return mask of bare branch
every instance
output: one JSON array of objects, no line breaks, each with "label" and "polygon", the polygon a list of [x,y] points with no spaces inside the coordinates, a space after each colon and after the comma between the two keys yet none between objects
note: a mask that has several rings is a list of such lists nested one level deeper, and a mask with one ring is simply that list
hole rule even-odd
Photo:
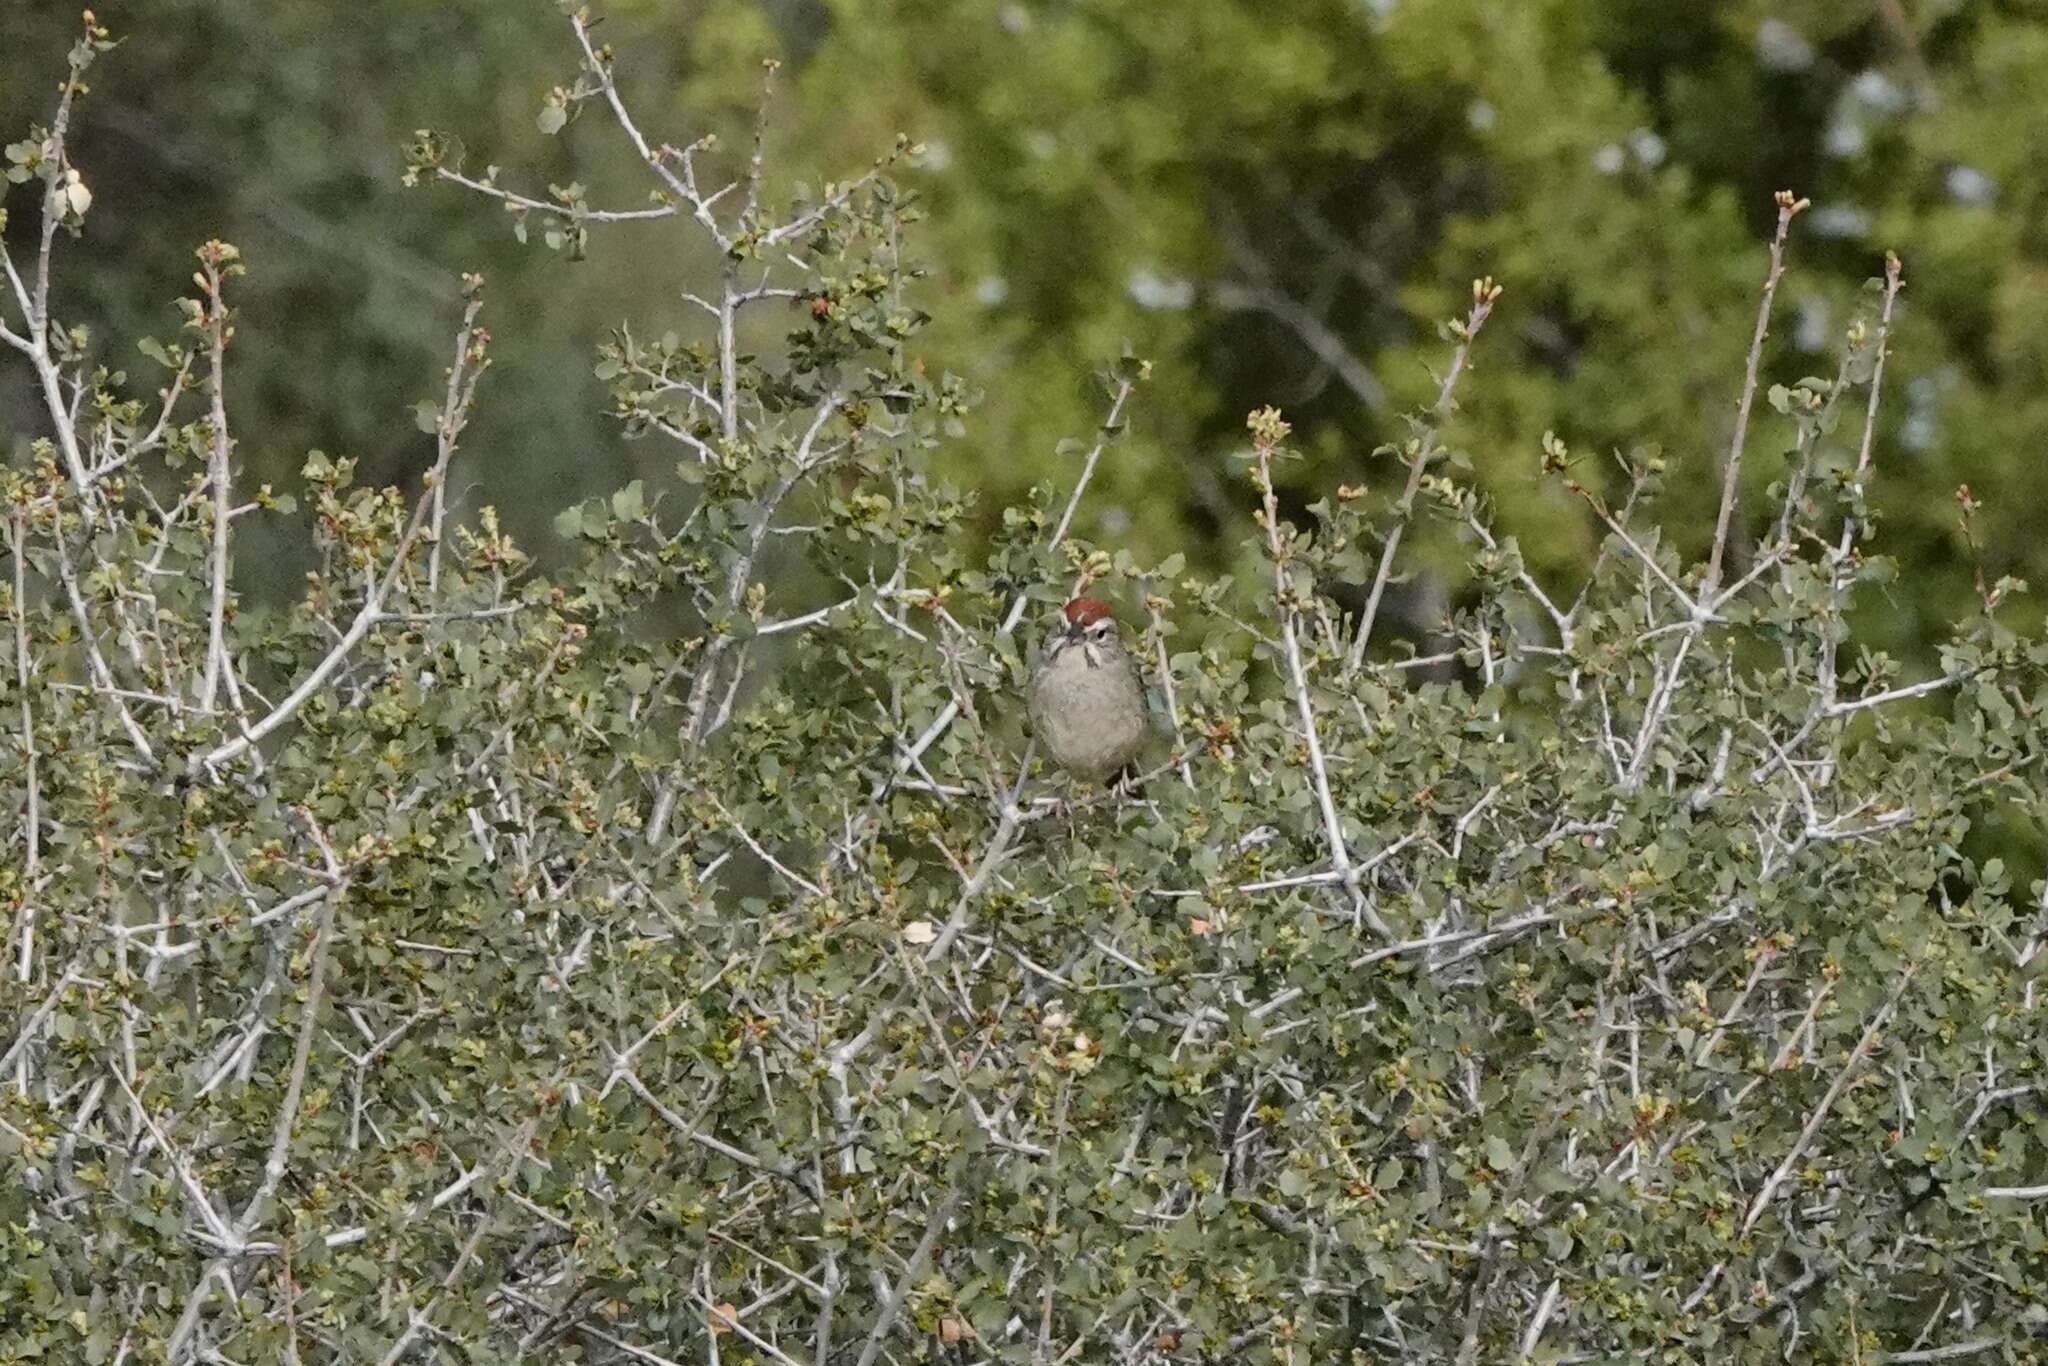
[{"label": "bare branch", "polygon": [[1776,290],[1784,269],[1784,249],[1793,218],[1810,205],[1808,200],[1795,198],[1789,190],[1778,192],[1779,218],[1770,251],[1770,265],[1762,292],[1728,455],[1724,464],[1722,492],[1711,550],[1701,589],[1701,601],[1708,601],[1720,584],[1723,560],[1738,496],[1742,460],[1764,342],[1767,336]]}]

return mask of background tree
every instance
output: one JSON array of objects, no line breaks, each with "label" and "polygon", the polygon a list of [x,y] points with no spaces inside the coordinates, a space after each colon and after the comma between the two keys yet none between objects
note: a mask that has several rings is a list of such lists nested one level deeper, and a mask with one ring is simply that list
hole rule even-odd
[{"label": "background tree", "polygon": [[[992,495],[976,525],[1062,464],[1055,445],[1093,420],[1093,397],[1073,377],[1126,340],[1157,363],[1155,393],[1085,529],[1154,554],[1237,568],[1226,461],[1249,407],[1284,400],[1308,459],[1283,501],[1380,474],[1368,456],[1433,389],[1434,325],[1456,302],[1446,283],[1489,270],[1516,281],[1522,308],[1494,363],[1506,372],[1458,414],[1459,431],[1541,575],[1581,562],[1599,528],[1537,477],[1537,438],[1552,428],[1586,449],[1630,449],[1653,429],[1670,466],[1675,533],[1699,550],[1732,415],[1722,384],[1746,348],[1751,244],[1777,187],[1794,185],[1822,206],[1769,357],[1784,374],[1817,369],[1883,246],[1916,263],[1888,445],[1907,454],[1879,497],[1907,571],[1864,626],[1925,656],[1972,593],[1947,495],[1960,482],[1987,496],[1978,529],[1989,562],[2039,577],[2027,478],[2048,427],[2043,360],[2040,126],[2048,31],[2031,7],[1990,0],[1731,0],[1681,7],[1616,0],[1124,4],[1016,0],[874,5],[858,0],[718,0],[687,8],[624,2],[607,12],[606,37],[637,54],[626,79],[640,105],[743,147],[757,100],[756,57],[783,58],[785,91],[770,131],[778,183],[817,182],[909,131],[930,150],[897,174],[933,211],[930,351],[988,391],[949,468]],[[182,243],[224,234],[266,263],[247,302],[290,343],[251,363],[240,413],[258,467],[277,478],[308,445],[357,455],[377,479],[402,468],[405,434],[385,405],[438,353],[419,307],[457,267],[483,269],[524,326],[501,340],[504,404],[478,415],[476,487],[546,556],[553,490],[594,491],[653,471],[602,417],[595,381],[567,382],[560,358],[595,347],[647,292],[678,290],[703,258],[639,232],[572,266],[526,255],[488,219],[397,190],[398,150],[416,125],[461,126],[479,164],[515,158],[545,185],[625,186],[624,147],[603,129],[573,125],[536,153],[527,130],[561,71],[545,6],[383,0],[345,14],[328,5],[168,2],[133,16],[135,40],[112,59],[129,79],[81,114],[120,184],[76,300],[129,335],[162,329],[146,302],[183,275]],[[1426,636],[1459,581],[1456,550],[1435,541],[1389,605],[1404,636]],[[71,7],[31,0],[12,17],[8,61],[26,65],[64,40]],[[20,64],[0,84],[0,115],[22,125],[45,86]],[[1759,489],[1782,472],[1773,455],[1751,466]]]},{"label": "background tree", "polygon": [[[110,36],[89,16],[52,109],[11,152],[26,212],[0,261],[0,353],[47,423],[0,480],[0,707],[14,759],[0,777],[0,1352],[50,1360],[767,1362],[1660,1359],[1949,1360],[2037,1356],[2043,1341],[2047,887],[1969,849],[1971,831],[2001,812],[2039,818],[2045,645],[2002,619],[2023,586],[1985,564],[1930,667],[1912,671],[1876,648],[1852,609],[1897,574],[1873,541],[1872,497],[1894,467],[1881,427],[1905,279],[1889,259],[1816,378],[1781,383],[1763,348],[1809,204],[1782,193],[1738,362],[1704,530],[1662,462],[1538,437],[1542,474],[1601,534],[1581,565],[1531,570],[1457,424],[1518,368],[1486,365],[1516,298],[1480,276],[1443,327],[1439,374],[1375,491],[1340,483],[1293,510],[1306,461],[1278,410],[1253,411],[1225,485],[1235,579],[1090,540],[1159,370],[1120,359],[1058,484],[996,508],[949,485],[973,386],[929,360],[921,207],[894,179],[909,143],[787,195],[747,140],[731,154],[665,133],[621,83],[630,61],[573,5],[556,20],[568,71],[533,136],[605,129],[636,158],[640,187],[532,196],[530,173],[480,166],[443,133],[411,140],[408,178],[571,252],[629,231],[695,243],[683,299],[646,298],[594,370],[660,474],[559,509],[563,563],[540,575],[491,509],[455,499],[499,379],[483,281],[467,275],[438,371],[379,401],[411,434],[403,485],[362,483],[356,462],[312,451],[285,493],[253,476],[229,395],[270,342],[238,301],[252,274],[236,246],[203,241],[179,330],[125,374],[99,364],[118,345],[56,305],[108,198],[73,119]],[[1140,802],[1078,793],[1029,767],[1015,719],[1033,633],[1078,583],[1129,605],[1177,740]],[[1384,594],[1439,541],[1461,546],[1469,575],[1428,656],[1403,655]],[[312,570],[290,603],[246,602],[235,569],[266,521],[313,540]],[[1976,544],[1987,515],[1965,490],[1960,535]]]}]

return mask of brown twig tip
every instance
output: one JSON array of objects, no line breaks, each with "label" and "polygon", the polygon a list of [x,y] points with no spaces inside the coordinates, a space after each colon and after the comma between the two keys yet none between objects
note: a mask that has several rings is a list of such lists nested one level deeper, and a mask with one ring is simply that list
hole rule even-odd
[{"label": "brown twig tip", "polygon": [[1291,431],[1291,425],[1283,419],[1280,410],[1275,407],[1268,406],[1253,411],[1247,418],[1247,427],[1252,433],[1256,444],[1267,447],[1274,447],[1284,441]]},{"label": "brown twig tip", "polygon": [[196,251],[203,264],[212,269],[219,269],[233,266],[240,261],[240,250],[231,243],[216,239],[207,241]]},{"label": "brown twig tip", "polygon": [[1781,212],[1781,219],[1786,221],[1809,208],[1811,204],[1810,198],[1798,197],[1792,190],[1780,190],[1773,196]]}]

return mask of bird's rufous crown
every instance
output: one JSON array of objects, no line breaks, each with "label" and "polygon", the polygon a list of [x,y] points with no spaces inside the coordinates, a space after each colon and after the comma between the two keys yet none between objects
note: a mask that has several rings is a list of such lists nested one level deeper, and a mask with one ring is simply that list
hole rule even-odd
[{"label": "bird's rufous crown", "polygon": [[1100,621],[1113,619],[1114,613],[1106,603],[1093,597],[1082,596],[1069,601],[1063,609],[1065,619],[1070,626],[1085,627]]}]

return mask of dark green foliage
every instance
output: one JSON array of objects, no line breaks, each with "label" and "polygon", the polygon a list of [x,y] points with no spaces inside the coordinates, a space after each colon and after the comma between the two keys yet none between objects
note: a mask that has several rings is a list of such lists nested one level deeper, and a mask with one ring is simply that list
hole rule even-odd
[{"label": "dark green foliage", "polygon": [[[1487,498],[1455,414],[1525,393],[1509,365],[1475,374],[1518,305],[1482,278],[1443,331],[1436,381],[1359,487],[1316,487],[1278,412],[1255,411],[1217,495],[1245,573],[1221,579],[1079,536],[1081,508],[1123,469],[1154,371],[1129,355],[1111,367],[1057,494],[974,499],[939,476],[979,395],[931,363],[918,205],[894,174],[914,146],[793,200],[639,123],[657,228],[709,260],[679,321],[650,302],[596,357],[616,418],[661,457],[603,498],[558,498],[563,567],[539,575],[493,513],[448,508],[498,390],[489,330],[518,327],[466,276],[448,370],[401,401],[415,477],[389,488],[314,450],[288,495],[248,487],[223,395],[264,330],[238,313],[241,253],[207,241],[180,334],[131,375],[103,371],[48,314],[38,251],[11,253],[0,343],[28,391],[63,415],[0,479],[0,813],[0,1357],[60,1361],[1002,1362],[2030,1359],[2045,1343],[2044,885],[1970,851],[1985,823],[2039,820],[2046,645],[2000,619],[2023,585],[1987,572],[1924,675],[1867,648],[1853,611],[1897,576],[1870,537],[1886,354],[1904,295],[1894,261],[1812,379],[1734,358],[1715,395],[1742,395],[1751,430],[1715,450],[1730,514],[1706,536],[1666,530],[1660,457],[1586,458],[1569,431],[1539,441],[1545,493],[1599,529],[1583,560],[1534,576]],[[1027,766],[1019,691],[1042,625],[1078,581],[1114,601],[1170,705],[1174,743],[1137,797],[1072,790]],[[1388,646],[1379,608],[1416,546],[1456,546],[1472,586],[1412,653]],[[315,568],[288,607],[237,601],[236,548],[262,522],[311,528]],[[100,206],[73,198],[64,114],[21,156],[57,271]],[[574,76],[535,135],[634,114],[584,13],[566,9]],[[623,209],[569,189],[522,206],[530,233],[602,251]],[[512,184],[422,135],[409,172],[499,201]],[[1779,273],[1802,201],[1781,199],[1764,305],[1799,276]]]},{"label": "dark green foliage", "polygon": [[[600,35],[632,54],[627,89],[671,139],[717,133],[735,154],[748,145],[764,55],[788,62],[768,132],[777,191],[844,173],[907,129],[930,147],[898,174],[934,211],[925,353],[984,384],[989,400],[944,457],[948,473],[989,493],[973,524],[984,537],[1035,482],[1068,476],[1054,446],[1095,417],[1076,374],[1124,340],[1159,363],[1155,391],[1079,530],[1242,575],[1226,462],[1244,410],[1274,400],[1289,408],[1307,458],[1282,491],[1290,510],[1373,472],[1365,459],[1431,391],[1435,320],[1456,309],[1457,283],[1485,271],[1515,282],[1517,311],[1452,428],[1542,579],[1565,581],[1597,543],[1597,526],[1534,474],[1535,440],[1550,427],[1599,452],[1655,441],[1669,462],[1672,534],[1700,553],[1732,419],[1725,381],[1740,363],[1769,193],[1790,185],[1821,204],[1769,352],[1775,371],[1820,367],[1883,248],[1897,249],[1915,271],[1877,501],[1906,574],[1860,625],[1924,665],[1972,594],[1946,497],[1961,482],[1987,496],[1981,543],[1996,570],[2041,577],[2030,468],[2048,420],[2042,216],[2048,35],[2037,6],[2005,0],[1515,0],[895,0],[616,0]],[[493,503],[546,561],[557,495],[587,496],[659,470],[607,429],[590,378],[560,366],[628,317],[660,331],[643,306],[701,277],[705,253],[645,224],[610,235],[581,263],[495,216],[397,189],[398,149],[420,125],[460,128],[473,171],[501,161],[522,193],[579,186],[593,205],[644,207],[627,143],[553,93],[574,83],[541,0],[155,0],[118,16],[129,37],[84,118],[103,202],[59,311],[96,320],[108,364],[132,364],[128,340],[169,326],[157,302],[184,277],[187,244],[224,237],[262,264],[244,300],[276,345],[244,358],[236,395],[252,475],[283,485],[308,445],[355,456],[376,483],[407,470],[409,385],[439,359],[432,303],[453,307],[450,271],[481,269],[502,312],[500,397],[478,416],[462,504]],[[0,63],[0,120],[14,131],[44,114],[45,54],[61,49],[75,14],[56,0],[15,0]],[[1456,546],[1423,536],[1413,585],[1391,594],[1389,626],[1413,640],[1464,582]],[[302,539],[252,525],[251,588],[287,598],[304,564]],[[30,439],[33,393],[12,382],[0,396],[0,444]],[[1777,473],[1773,454],[1752,463],[1753,495]]]}]

